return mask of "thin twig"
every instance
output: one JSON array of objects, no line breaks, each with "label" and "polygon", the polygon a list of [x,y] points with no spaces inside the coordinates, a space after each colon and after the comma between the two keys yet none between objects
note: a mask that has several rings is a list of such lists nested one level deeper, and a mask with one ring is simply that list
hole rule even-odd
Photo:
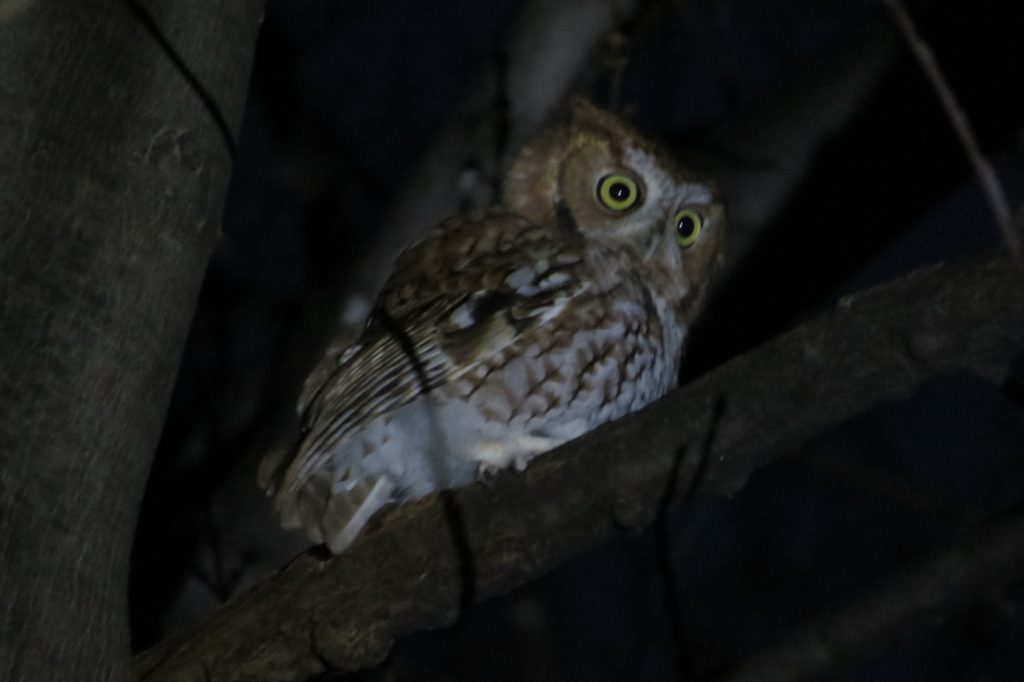
[{"label": "thin twig", "polygon": [[[686,448],[682,447],[677,450],[659,507],[654,536],[656,555],[656,565],[664,590],[664,603],[668,624],[668,629],[672,639],[672,650],[675,668],[675,678],[682,680],[688,677],[689,666],[687,665],[685,628],[682,616],[683,599],[678,586],[672,561],[671,527],[668,511],[675,494],[676,484],[684,457]],[[706,457],[706,452],[698,452],[697,457],[702,459]],[[703,468],[698,460],[697,469]]]},{"label": "thin twig", "polygon": [[1011,219],[1011,212],[1006,195],[991,163],[980,149],[969,122],[944,76],[928,43],[920,36],[914,23],[901,0],[885,0],[886,7],[934,89],[972,165],[985,193],[1012,258],[1020,265],[1022,257],[1022,249],[1020,239]]},{"label": "thin twig", "polygon": [[713,403],[708,429],[701,448],[696,454],[692,473],[688,477],[682,490],[677,490],[680,471],[687,449],[685,445],[677,449],[672,468],[660,500],[655,526],[656,564],[665,592],[665,605],[673,647],[673,655],[677,679],[689,679],[692,674],[687,655],[685,626],[683,618],[683,597],[678,586],[672,561],[672,535],[669,513],[670,507],[677,497],[683,502],[691,500],[704,481],[716,433],[724,412],[725,402],[723,396],[717,396]]},{"label": "thin twig", "polygon": [[1016,236],[1024,233],[1024,203],[1021,203],[1017,208],[1014,214],[1011,224],[1011,228]]},{"label": "thin twig", "polygon": [[165,34],[148,10],[135,0],[124,0],[125,4],[142,26],[156,42],[174,67],[199,99],[215,125],[225,145],[226,149],[233,162],[236,157],[237,144],[230,127],[217,101],[189,66]]},{"label": "thin twig", "polygon": [[[443,459],[444,455],[450,451],[445,440],[445,431],[440,425],[433,403],[426,402],[425,406],[431,426],[432,437],[438,441],[428,452],[436,480],[442,484],[440,494],[445,516],[459,559],[459,583],[460,587],[459,612],[463,613],[476,601],[476,569],[465,520],[456,500],[448,486],[447,466]],[[437,385],[430,382],[424,363],[416,351],[414,343],[400,323],[391,316],[382,305],[375,313],[386,331],[397,341],[412,365],[418,379],[422,395],[426,398]]]}]

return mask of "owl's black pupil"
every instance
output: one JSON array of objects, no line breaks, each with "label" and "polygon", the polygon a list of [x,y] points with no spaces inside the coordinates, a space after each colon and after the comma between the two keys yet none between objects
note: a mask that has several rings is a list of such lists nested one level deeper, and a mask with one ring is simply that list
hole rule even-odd
[{"label": "owl's black pupil", "polygon": [[697,227],[696,222],[692,216],[687,215],[680,218],[677,227],[678,234],[684,238],[689,238],[693,236]]},{"label": "owl's black pupil", "polygon": [[631,193],[629,186],[621,182],[615,182],[611,187],[609,191],[610,195],[614,200],[619,202],[627,200],[630,197]]}]

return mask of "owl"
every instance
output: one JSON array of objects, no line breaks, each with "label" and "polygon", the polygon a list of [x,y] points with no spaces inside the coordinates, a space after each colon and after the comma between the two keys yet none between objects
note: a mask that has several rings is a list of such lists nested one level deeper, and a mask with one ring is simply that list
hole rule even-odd
[{"label": "owl", "polygon": [[705,302],[711,276],[723,259],[724,215],[713,186],[671,162],[662,150],[612,114],[578,101],[566,123],[544,132],[522,150],[505,177],[500,206],[447,219],[399,256],[358,341],[342,352],[328,354],[306,382],[298,406],[302,421],[301,438],[294,449],[264,461],[260,478],[285,528],[303,528],[311,540],[339,553],[350,545],[370,518],[385,505],[415,500],[434,491],[470,483],[491,472],[512,466],[522,470],[533,457],[653,401],[675,386],[687,330]]}]

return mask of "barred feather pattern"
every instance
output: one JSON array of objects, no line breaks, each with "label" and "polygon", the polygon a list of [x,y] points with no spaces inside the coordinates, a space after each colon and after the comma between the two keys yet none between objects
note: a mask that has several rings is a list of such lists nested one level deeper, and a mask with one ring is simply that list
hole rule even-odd
[{"label": "barred feather pattern", "polygon": [[[639,277],[634,250],[614,242],[584,245],[580,238],[506,214],[483,214],[450,220],[402,257],[360,339],[313,377],[302,397],[305,434],[287,468],[269,485],[285,527],[304,527],[315,542],[338,537],[340,531],[323,512],[331,498],[345,498],[344,518],[368,499],[383,504],[422,496],[438,488],[468,483],[482,473],[514,464],[522,468],[531,457],[645,404],[667,391],[675,381],[685,328]],[[411,348],[382,321],[386,314]]]}]

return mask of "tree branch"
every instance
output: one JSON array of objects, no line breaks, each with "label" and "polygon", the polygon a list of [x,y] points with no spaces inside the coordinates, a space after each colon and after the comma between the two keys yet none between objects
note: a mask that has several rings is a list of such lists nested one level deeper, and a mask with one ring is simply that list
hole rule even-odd
[{"label": "tree branch", "polygon": [[[592,545],[653,521],[678,452],[684,454],[676,489],[686,490],[712,419],[717,419],[698,492],[727,495],[741,488],[749,475],[809,437],[885,401],[906,397],[927,378],[949,371],[965,370],[999,380],[1024,346],[1024,277],[1007,259],[927,268],[890,284],[843,299],[834,309],[683,387],[643,411],[607,425],[537,460],[526,472],[457,490],[453,497],[463,516],[474,563],[478,601],[506,592]],[[197,624],[136,658],[141,679],[153,682],[196,680],[298,680],[327,669],[352,671],[382,660],[395,637],[412,631],[449,625],[458,615],[460,559],[437,495],[382,515],[346,553],[334,558],[314,549]]]}]

